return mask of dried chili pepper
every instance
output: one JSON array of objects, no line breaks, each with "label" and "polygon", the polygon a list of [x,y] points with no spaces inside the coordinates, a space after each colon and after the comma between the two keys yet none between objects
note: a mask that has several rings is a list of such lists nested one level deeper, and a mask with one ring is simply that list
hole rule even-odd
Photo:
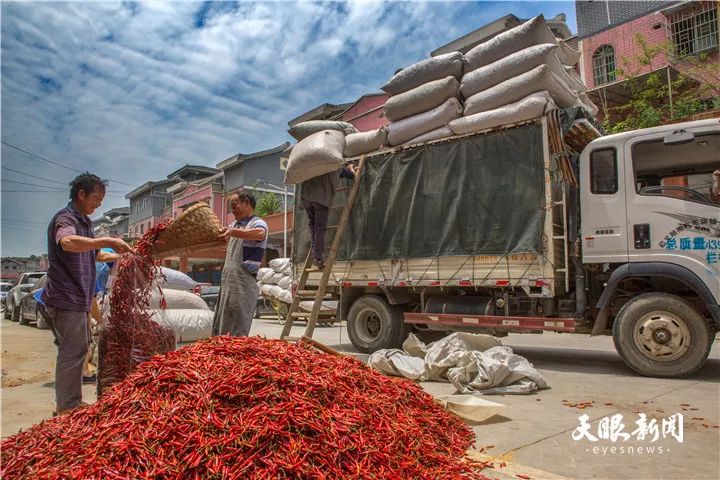
[{"label": "dried chili pepper", "polygon": [[3,460],[0,475],[7,479],[113,478],[334,479],[485,479],[477,467],[462,458],[474,440],[471,429],[445,410],[417,385],[405,379],[385,377],[352,357],[322,354],[306,345],[254,337],[246,338],[216,337],[149,359],[92,406],[45,421],[2,442]]}]

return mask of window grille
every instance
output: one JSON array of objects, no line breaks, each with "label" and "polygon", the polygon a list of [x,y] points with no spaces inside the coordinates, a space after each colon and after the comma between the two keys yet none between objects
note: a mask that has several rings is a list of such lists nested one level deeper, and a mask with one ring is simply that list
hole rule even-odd
[{"label": "window grille", "polygon": [[681,56],[698,53],[718,46],[718,30],[717,7],[716,3],[711,1],[692,2],[688,7],[669,15],[667,20],[670,39],[673,43],[676,54]]},{"label": "window grille", "polygon": [[603,45],[596,50],[592,57],[593,63],[594,82],[596,86],[612,82],[616,80],[615,68],[615,55],[613,47],[609,45]]}]

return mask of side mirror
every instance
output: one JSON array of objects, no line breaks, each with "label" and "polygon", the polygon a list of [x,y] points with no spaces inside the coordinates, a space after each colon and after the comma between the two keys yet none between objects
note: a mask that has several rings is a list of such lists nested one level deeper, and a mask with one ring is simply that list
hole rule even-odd
[{"label": "side mirror", "polygon": [[678,145],[687,143],[691,142],[695,139],[695,135],[691,132],[688,132],[684,130],[677,130],[665,136],[663,140],[665,145]]}]

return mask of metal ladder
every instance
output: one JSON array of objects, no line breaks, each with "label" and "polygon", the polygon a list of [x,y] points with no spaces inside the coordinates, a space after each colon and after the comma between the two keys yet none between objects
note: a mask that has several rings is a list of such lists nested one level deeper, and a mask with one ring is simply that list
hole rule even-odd
[{"label": "metal ladder", "polygon": [[[338,312],[322,312],[322,303],[327,297],[327,288],[338,251],[349,220],[350,213],[359,189],[359,179],[364,169],[365,157],[361,156],[359,162],[354,181],[349,191],[339,222],[336,226],[327,227],[327,229],[337,229],[325,263],[320,282],[316,290],[308,290],[307,283],[312,263],[312,249],[308,252],[298,284],[298,288],[295,294],[287,315],[284,327],[280,339],[296,340],[288,337],[294,322],[296,318],[307,318],[307,325],[303,337],[312,338],[318,318],[336,316]],[[313,307],[310,313],[300,311],[301,301],[314,299]],[[336,190],[347,190],[347,186]]]}]

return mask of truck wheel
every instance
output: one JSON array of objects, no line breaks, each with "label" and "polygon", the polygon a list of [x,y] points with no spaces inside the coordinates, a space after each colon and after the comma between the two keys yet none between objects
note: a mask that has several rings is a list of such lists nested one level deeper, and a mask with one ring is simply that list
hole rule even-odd
[{"label": "truck wheel", "polygon": [[641,375],[656,377],[677,377],[689,375],[697,370],[702,366],[709,354],[713,335],[712,330],[699,313],[680,297],[665,293],[648,293],[637,296],[625,304],[618,313],[613,326],[613,339],[617,351],[627,365]]},{"label": "truck wheel", "polygon": [[408,335],[410,330],[409,325],[404,323],[401,307],[389,305],[383,298],[372,295],[367,295],[357,299],[352,305],[349,311],[347,328],[349,337],[355,348],[364,353],[371,353],[377,350],[387,348],[399,348]]}]

